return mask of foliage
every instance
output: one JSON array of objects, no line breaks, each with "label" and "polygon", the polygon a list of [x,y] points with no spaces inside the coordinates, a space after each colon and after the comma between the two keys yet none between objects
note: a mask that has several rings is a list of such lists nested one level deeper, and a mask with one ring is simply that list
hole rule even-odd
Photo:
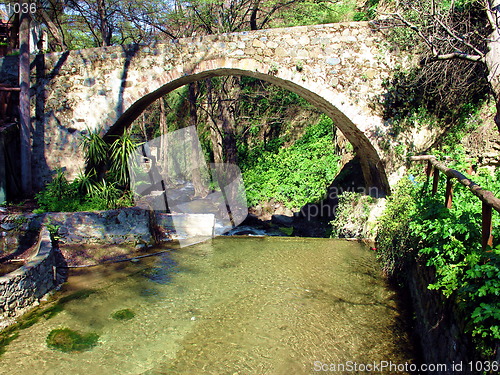
[{"label": "foliage", "polygon": [[122,186],[128,186],[130,183],[130,178],[128,173],[129,163],[129,158],[141,144],[134,141],[129,131],[126,131],[112,143],[109,150],[111,165],[108,172],[113,175],[113,181]]},{"label": "foliage", "polygon": [[96,333],[88,333],[86,334],[66,328],[59,328],[51,331],[48,336],[46,341],[48,347],[65,352],[77,352],[89,350],[97,345],[99,337]]},{"label": "foliage", "polygon": [[338,2],[319,0],[321,1],[305,0],[307,1],[298,2],[295,6],[285,10],[282,13],[274,22],[278,25],[287,27],[294,26],[305,25],[324,24],[351,21],[362,21],[372,19],[375,15],[375,11],[378,4],[378,0],[369,0],[360,8],[358,8],[358,2],[354,0],[336,1]]},{"label": "foliage", "polygon": [[272,198],[290,208],[297,208],[309,202],[320,200],[324,195],[326,187],[332,182],[338,171],[338,163],[339,157],[335,154],[333,144],[333,125],[330,119],[324,115],[321,121],[308,127],[305,134],[291,146],[287,148],[279,148],[274,151],[262,151],[260,155],[248,160],[241,167],[245,184],[248,204],[252,206]]},{"label": "foliage", "polygon": [[49,232],[50,236],[52,242],[56,242],[61,238],[59,234],[60,225],[52,224],[47,224],[46,227]]},{"label": "foliage", "polygon": [[89,170],[94,173],[97,173],[97,171],[103,164],[107,163],[109,150],[109,146],[99,134],[101,132],[101,128],[94,131],[87,129],[86,134],[82,134],[81,144],[85,157],[85,161],[87,165]]},{"label": "foliage", "polygon": [[78,191],[77,184],[68,182],[62,170],[58,170],[56,175],[53,180],[46,185],[45,189],[36,195],[36,199],[40,208],[34,211],[38,212],[36,213],[49,211],[58,212],[69,212],[76,211],[79,209],[81,202],[81,196]]},{"label": "foliage", "polygon": [[370,213],[371,204],[373,203],[373,198],[369,196],[354,192],[346,191],[339,196],[339,201],[335,213],[335,219],[330,222],[332,229],[331,237],[340,238],[358,238],[362,236],[364,225],[367,221]]},{"label": "foliage", "polygon": [[379,220],[379,225],[377,238],[378,246],[378,257],[382,262],[384,273],[391,278],[398,277],[404,270],[406,265],[413,253],[409,228],[409,224],[415,211],[415,204],[414,197],[416,188],[413,182],[408,178],[403,178],[398,183],[391,196],[387,197],[386,207],[383,214]]},{"label": "foliage", "polygon": [[[429,188],[427,183],[413,183],[403,179],[394,195],[390,198],[380,226],[378,241],[378,251],[387,272],[393,276],[401,276],[411,256],[417,256],[429,266],[435,269],[436,279],[428,288],[440,291],[445,297],[453,299],[460,308],[466,318],[466,329],[474,338],[477,348],[485,358],[493,354],[494,343],[500,341],[500,246],[484,250],[481,246],[481,203],[468,189],[457,183],[454,188],[453,205],[451,209],[446,209],[443,204],[444,190],[443,180],[435,197],[423,192]],[[500,179],[485,173],[480,173],[472,178],[478,184],[498,195],[500,191]],[[464,157],[458,155],[456,164],[450,166],[460,170],[464,166]],[[498,238],[500,231],[498,219],[494,215],[494,237]]]},{"label": "foliage", "polygon": [[46,185],[45,189],[35,196],[40,207],[35,212],[64,212],[106,210],[133,205],[133,198],[129,189],[128,162],[129,155],[138,147],[139,143],[135,142],[129,132],[125,132],[122,136],[116,138],[110,147],[98,134],[98,132],[89,132],[84,137],[81,144],[83,148],[87,165],[87,171],[78,175],[71,183],[67,180],[62,170],[58,170],[53,180]]}]

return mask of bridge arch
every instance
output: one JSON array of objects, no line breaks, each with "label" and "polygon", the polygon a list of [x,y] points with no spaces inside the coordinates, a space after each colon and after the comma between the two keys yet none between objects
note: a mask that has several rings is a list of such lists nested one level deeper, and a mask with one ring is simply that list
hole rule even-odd
[{"label": "bridge arch", "polygon": [[[376,188],[369,191],[379,196],[390,194],[390,188],[386,172],[378,152],[363,130],[366,124],[366,118],[361,114],[361,110],[351,103],[350,99],[343,94],[330,90],[322,80],[305,79],[298,71],[263,63],[250,58],[241,59],[219,58],[220,59],[203,60],[194,65],[188,66],[181,70],[171,71],[161,77],[149,81],[138,90],[128,90],[124,94],[121,114],[117,117],[109,116],[104,125],[105,136],[120,134],[153,102],[164,95],[184,85],[211,77],[224,76],[249,76],[269,82],[293,92],[299,95],[331,118],[336,126],[350,142],[359,158],[367,188]],[[366,125],[366,131],[371,128]]]}]

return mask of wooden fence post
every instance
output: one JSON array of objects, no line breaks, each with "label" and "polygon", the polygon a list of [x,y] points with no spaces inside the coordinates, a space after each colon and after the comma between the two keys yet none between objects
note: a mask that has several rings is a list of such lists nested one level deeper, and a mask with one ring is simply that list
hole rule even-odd
[{"label": "wooden fence post", "polygon": [[484,251],[487,247],[493,245],[492,228],[492,207],[483,201],[482,206],[482,247]]},{"label": "wooden fence post", "polygon": [[437,191],[438,187],[439,177],[439,170],[435,168],[433,178],[432,195],[435,195]]},{"label": "wooden fence post", "polygon": [[446,189],[445,198],[445,204],[446,208],[450,209],[452,207],[453,187],[452,177],[447,177]]},{"label": "wooden fence post", "polygon": [[430,159],[427,163],[426,171],[427,181],[427,185],[429,182],[430,176],[432,175],[433,171],[433,167],[431,162]]}]

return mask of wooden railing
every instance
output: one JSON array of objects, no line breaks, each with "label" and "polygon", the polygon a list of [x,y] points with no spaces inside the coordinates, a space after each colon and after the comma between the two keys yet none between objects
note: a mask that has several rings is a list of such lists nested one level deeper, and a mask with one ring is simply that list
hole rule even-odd
[{"label": "wooden railing", "polygon": [[453,180],[455,179],[465,186],[482,201],[482,247],[485,249],[493,244],[492,229],[492,208],[500,213],[500,199],[496,198],[492,192],[484,189],[480,186],[456,170],[449,168],[442,164],[432,155],[411,156],[410,160],[415,161],[428,161],[426,172],[428,183],[431,176],[433,176],[432,189],[432,195],[436,194],[438,186],[439,177],[439,173],[443,172],[447,177],[445,193],[445,205],[448,209],[452,207],[453,189]]}]

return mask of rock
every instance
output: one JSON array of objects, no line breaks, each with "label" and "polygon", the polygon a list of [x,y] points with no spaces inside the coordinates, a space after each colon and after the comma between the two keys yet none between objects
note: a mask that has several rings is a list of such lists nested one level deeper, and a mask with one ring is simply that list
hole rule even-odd
[{"label": "rock", "polygon": [[292,216],[293,217],[282,215],[273,215],[271,219],[271,222],[279,226],[290,227],[293,225],[294,221],[294,217]]},{"label": "rock", "polygon": [[252,46],[258,48],[262,48],[264,47],[264,43],[260,40],[259,39],[255,39],[252,44]]},{"label": "rock", "polygon": [[17,225],[13,223],[2,223],[0,226],[3,229],[7,231],[14,229],[18,226]]},{"label": "rock", "polygon": [[335,65],[340,64],[341,60],[337,57],[330,57],[326,59],[326,63],[330,65]]},{"label": "rock", "polygon": [[310,38],[306,35],[304,35],[300,37],[299,41],[298,41],[300,45],[304,46],[308,46],[310,43]]},{"label": "rock", "polygon": [[146,249],[147,247],[147,245],[143,243],[139,244],[138,243],[135,247],[136,252],[137,251],[141,251]]},{"label": "rock", "polygon": [[369,79],[373,79],[377,74],[377,72],[373,69],[369,69],[365,71],[364,75]]}]

